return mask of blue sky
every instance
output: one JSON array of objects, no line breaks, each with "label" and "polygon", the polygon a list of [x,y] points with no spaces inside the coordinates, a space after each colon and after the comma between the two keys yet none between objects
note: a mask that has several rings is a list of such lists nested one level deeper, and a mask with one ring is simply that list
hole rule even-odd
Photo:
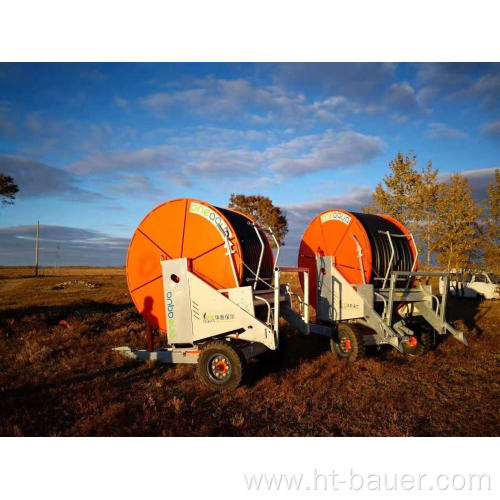
[{"label": "blue sky", "polygon": [[0,64],[0,172],[12,175],[21,188],[14,206],[0,208],[0,265],[29,264],[33,261],[33,225],[38,217],[42,226],[41,265],[54,265],[56,245],[60,247],[62,265],[122,265],[132,231],[148,211],[160,202],[177,197],[196,197],[217,205],[226,205],[231,192],[266,195],[288,212],[290,230],[283,263],[294,264],[297,245],[307,222],[320,211],[334,207],[356,210],[369,203],[370,192],[388,170],[388,162],[399,152],[416,151],[421,166],[431,159],[444,178],[452,172],[467,174],[476,196],[480,199],[499,162],[500,126],[500,64],[368,64],[356,63],[290,64],[204,63],[78,64]]}]

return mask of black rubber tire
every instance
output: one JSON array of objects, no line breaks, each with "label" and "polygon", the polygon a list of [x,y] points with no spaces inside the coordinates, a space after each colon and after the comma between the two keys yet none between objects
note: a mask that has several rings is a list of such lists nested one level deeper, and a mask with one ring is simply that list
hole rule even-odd
[{"label": "black rubber tire", "polygon": [[[332,351],[340,361],[354,362],[365,356],[365,347],[363,335],[356,325],[348,323],[340,323],[338,326],[337,331],[332,337],[330,341],[330,346]],[[345,340],[349,340],[349,348],[345,350]]]},{"label": "black rubber tire", "polygon": [[416,357],[421,356],[425,354],[431,350],[434,346],[434,336],[432,332],[427,330],[423,330],[415,334],[417,340],[417,344],[413,346],[409,346],[407,342],[403,344],[403,350],[405,354],[412,357]]},{"label": "black rubber tire", "polygon": [[[236,348],[226,341],[214,341],[204,345],[198,359],[197,372],[200,379],[205,385],[212,389],[219,391],[228,391],[235,390],[240,384],[243,376],[245,365],[245,359],[242,353]],[[222,363],[226,365],[225,371],[214,370],[214,364]]]},{"label": "black rubber tire", "polygon": [[418,334],[417,337],[419,341],[423,346],[425,350],[425,352],[427,352],[433,349],[435,345],[434,336],[435,336],[433,331],[431,330],[426,330]]}]

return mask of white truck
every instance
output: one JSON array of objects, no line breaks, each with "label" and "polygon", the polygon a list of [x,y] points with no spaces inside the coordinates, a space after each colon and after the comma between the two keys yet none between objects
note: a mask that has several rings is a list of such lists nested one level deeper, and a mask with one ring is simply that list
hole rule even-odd
[{"label": "white truck", "polygon": [[[457,270],[453,268],[450,272],[449,289],[451,294],[456,297],[469,298],[477,298],[481,297],[485,299],[500,299],[500,286],[498,278],[491,273],[483,271],[477,271],[465,269]],[[439,291],[441,295],[444,293],[445,286],[443,278],[439,279]]]}]

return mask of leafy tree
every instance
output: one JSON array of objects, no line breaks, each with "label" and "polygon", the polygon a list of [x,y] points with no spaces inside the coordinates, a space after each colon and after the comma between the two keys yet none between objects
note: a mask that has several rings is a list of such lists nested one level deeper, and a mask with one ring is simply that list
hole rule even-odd
[{"label": "leafy tree", "polygon": [[419,171],[417,167],[417,156],[411,153],[405,156],[399,152],[395,159],[390,162],[391,173],[385,176],[382,182],[378,184],[372,196],[373,204],[366,211],[373,213],[382,213],[390,215],[400,221],[414,234],[418,247],[422,242],[425,247],[427,265],[430,266],[432,254],[434,250],[434,226],[436,214],[436,204],[441,184],[437,181],[438,170],[434,168],[432,162],[428,162],[427,167]]},{"label": "leafy tree", "polygon": [[417,157],[411,151],[408,155],[398,154],[390,163],[390,171],[376,187],[372,196],[373,204],[363,210],[367,213],[384,213],[392,216],[403,223],[416,237],[417,245],[425,247],[427,266],[430,266],[433,252],[438,252],[438,261],[449,268],[465,266],[478,258],[482,249],[488,266],[498,274],[500,270],[500,170],[496,171],[495,178],[488,191],[488,198],[484,208],[485,216],[480,220],[481,210],[472,197],[467,179],[459,175],[452,176],[447,182],[442,183],[438,181],[439,170],[434,168],[431,160],[421,171],[417,167]]},{"label": "leafy tree", "polygon": [[280,208],[273,205],[272,201],[267,197],[259,195],[254,195],[248,196],[241,194],[231,194],[229,204],[229,208],[237,210],[247,215],[257,222],[261,226],[265,228],[271,227],[278,242],[282,244],[288,231],[288,223],[286,217]]},{"label": "leafy tree", "polygon": [[429,268],[431,264],[431,258],[434,248],[435,239],[434,226],[437,215],[437,203],[443,186],[437,180],[439,171],[433,167],[432,161],[429,161],[426,168],[422,170],[419,181],[416,187],[415,202],[413,206],[412,217],[414,219],[415,231],[415,236],[424,243],[426,254],[426,263]]},{"label": "leafy tree", "polygon": [[438,252],[438,261],[449,269],[463,267],[469,264],[479,246],[478,221],[481,211],[472,197],[467,179],[459,174],[455,174],[445,183],[440,191],[436,204],[436,220],[434,224],[434,228],[436,239],[434,247]]},{"label": "leafy tree", "polygon": [[414,211],[416,204],[416,194],[421,182],[421,175],[416,168],[417,157],[411,153],[405,156],[400,152],[389,164],[391,172],[384,177],[382,182],[377,185],[372,196],[373,203],[366,211],[373,213],[381,213],[389,215],[397,219],[409,228],[413,228],[414,216]]},{"label": "leafy tree", "polygon": [[5,175],[0,173],[0,192],[1,204],[5,206],[6,205],[12,204],[16,194],[19,190],[17,185],[14,182],[12,177]]},{"label": "leafy tree", "polygon": [[488,198],[485,202],[483,224],[483,238],[484,258],[489,270],[493,271],[496,274],[500,274],[500,169],[495,169],[495,177],[491,182],[488,191]]}]

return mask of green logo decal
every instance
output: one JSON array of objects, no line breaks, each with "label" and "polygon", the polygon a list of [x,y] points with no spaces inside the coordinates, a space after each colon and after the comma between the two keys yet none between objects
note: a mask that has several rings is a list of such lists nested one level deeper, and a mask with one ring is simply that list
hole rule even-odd
[{"label": "green logo decal", "polygon": [[172,292],[170,291],[166,293],[166,302],[167,324],[167,333],[170,342],[175,338],[176,334],[174,316],[174,304]]},{"label": "green logo decal", "polygon": [[221,230],[226,234],[227,238],[231,238],[232,234],[227,225],[218,214],[208,207],[204,205],[195,202],[191,202],[190,207],[190,212],[201,216],[208,220],[216,227]]}]

